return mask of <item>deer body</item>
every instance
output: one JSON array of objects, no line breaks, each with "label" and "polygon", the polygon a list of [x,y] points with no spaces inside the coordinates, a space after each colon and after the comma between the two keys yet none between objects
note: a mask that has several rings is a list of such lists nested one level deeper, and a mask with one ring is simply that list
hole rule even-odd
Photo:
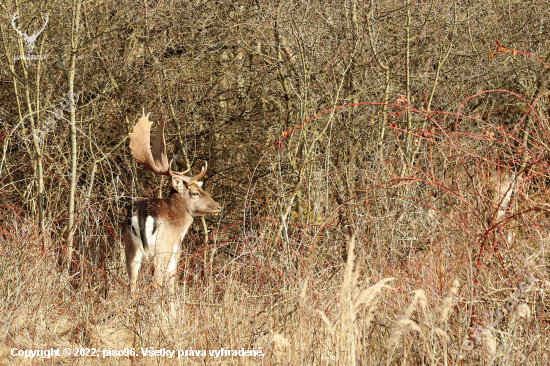
[{"label": "deer body", "polygon": [[172,172],[166,160],[162,122],[155,139],[152,153],[149,146],[149,135],[150,123],[147,116],[143,116],[135,127],[131,137],[130,147],[137,162],[143,164],[143,169],[150,170],[158,174],[168,175],[172,177],[172,184],[174,188],[168,197],[164,199],[146,199],[132,203],[128,208],[122,231],[125,246],[126,264],[130,282],[130,290],[135,292],[138,274],[142,261],[152,259],[156,283],[160,286],[166,282],[173,293],[175,287],[176,271],[183,240],[195,216],[220,212],[220,207],[202,188],[201,178],[206,173],[206,165],[196,177],[188,177],[182,173]]}]

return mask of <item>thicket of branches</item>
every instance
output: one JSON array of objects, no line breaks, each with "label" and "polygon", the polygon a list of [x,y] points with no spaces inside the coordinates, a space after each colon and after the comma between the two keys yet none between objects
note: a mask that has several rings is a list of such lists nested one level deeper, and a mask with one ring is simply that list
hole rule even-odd
[{"label": "thicket of branches", "polygon": [[[137,170],[128,148],[128,133],[144,110],[155,121],[167,121],[167,146],[176,171],[191,167],[194,174],[207,160],[206,190],[224,207],[221,216],[207,218],[208,234],[197,223],[186,241],[190,258],[182,265],[187,271],[201,266],[208,287],[207,302],[223,299],[227,291],[215,280],[235,273],[257,293],[281,293],[305,279],[324,278],[329,283],[349,256],[349,242],[354,244],[357,273],[370,278],[397,277],[404,292],[421,286],[442,300],[454,279],[460,279],[468,294],[445,336],[456,341],[453,350],[445,348],[444,362],[462,360],[470,342],[489,338],[480,330],[486,316],[514,296],[515,306],[527,300],[539,327],[547,326],[543,296],[548,296],[548,86],[550,55],[550,15],[545,1],[308,1],[236,2],[200,1],[75,1],[1,3],[0,110],[1,141],[0,184],[3,241],[12,241],[14,221],[35,228],[34,240],[55,255],[56,267],[72,278],[71,286],[92,288],[104,297],[116,286],[125,287],[119,231],[124,205],[132,199],[165,195],[169,187],[159,189],[159,177]],[[339,339],[338,360],[378,354],[368,340],[390,338],[389,327],[382,320],[369,336],[361,328]],[[537,328],[541,338],[526,338],[523,346],[542,356],[548,331]],[[410,348],[409,357],[426,360],[428,346],[404,341],[403,350]],[[527,285],[537,288],[535,296],[519,289],[513,296],[495,296],[502,289]],[[343,338],[350,336],[363,345],[358,356],[346,353]],[[32,48],[15,28],[29,36],[44,25],[46,13],[49,21]],[[270,330],[286,327],[286,317],[270,323]],[[395,327],[390,342],[394,348],[400,333]],[[514,342],[504,336],[499,342],[504,349]],[[328,311],[329,304],[311,306]],[[493,330],[505,323],[491,322]],[[394,357],[408,357],[405,350]]]}]

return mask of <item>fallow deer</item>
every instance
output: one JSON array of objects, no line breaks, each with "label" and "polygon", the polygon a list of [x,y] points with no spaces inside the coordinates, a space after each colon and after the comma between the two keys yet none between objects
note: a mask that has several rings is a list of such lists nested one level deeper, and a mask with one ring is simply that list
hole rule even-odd
[{"label": "fallow deer", "polygon": [[182,172],[172,171],[167,159],[164,135],[164,122],[160,122],[153,144],[153,149],[150,148],[150,133],[151,123],[145,113],[139,120],[130,136],[130,150],[137,163],[141,164],[138,168],[151,171],[157,174],[172,177],[173,190],[165,199],[146,199],[132,203],[128,209],[122,232],[125,245],[126,264],[130,282],[130,291],[134,292],[142,260],[152,258],[156,283],[161,287],[164,282],[168,283],[170,292],[174,292],[175,286],[175,276],[183,239],[192,223],[195,216],[218,213],[221,207],[201,188],[203,184],[200,180],[206,172],[207,163],[200,173],[192,177],[185,175],[188,171]]}]

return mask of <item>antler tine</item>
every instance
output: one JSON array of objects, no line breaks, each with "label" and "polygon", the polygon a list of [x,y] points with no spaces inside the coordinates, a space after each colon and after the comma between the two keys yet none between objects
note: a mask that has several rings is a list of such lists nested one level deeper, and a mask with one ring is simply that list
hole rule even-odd
[{"label": "antler tine", "polygon": [[171,172],[172,176],[174,176],[182,180],[188,185],[190,185],[194,183],[199,180],[205,175],[207,167],[207,163],[205,161],[205,165],[202,169],[200,173],[192,177],[185,175],[190,169],[185,170],[187,171],[181,172]]},{"label": "antler tine", "polygon": [[133,130],[129,135],[131,140],[130,145],[130,149],[132,154],[138,163],[143,164],[139,169],[152,171],[157,174],[172,176],[166,153],[166,148],[164,138],[164,122],[161,121],[153,142],[153,149],[150,148],[150,129],[152,124],[147,115],[144,114],[138,121]]},{"label": "antler tine", "polygon": [[45,13],[44,12],[45,18],[45,23],[41,29],[39,31],[35,32],[31,38],[37,37],[38,35],[42,33],[42,32],[45,28],[48,23],[49,19],[48,15]]},{"label": "antler tine", "polygon": [[[179,172],[171,171],[172,176],[175,176],[179,178],[183,177],[188,178],[190,178],[184,174],[189,173],[190,168],[182,172]],[[171,159],[169,164],[171,170],[171,165],[174,159]]]},{"label": "antler tine", "polygon": [[25,34],[19,30],[15,24],[16,19],[20,18],[19,17],[19,15],[17,11],[13,16],[11,22],[12,26],[17,33],[22,36],[26,36],[26,34]]},{"label": "antler tine", "polygon": [[205,161],[205,165],[202,169],[201,172],[191,178],[193,182],[200,180],[205,174],[207,169],[207,161]]}]

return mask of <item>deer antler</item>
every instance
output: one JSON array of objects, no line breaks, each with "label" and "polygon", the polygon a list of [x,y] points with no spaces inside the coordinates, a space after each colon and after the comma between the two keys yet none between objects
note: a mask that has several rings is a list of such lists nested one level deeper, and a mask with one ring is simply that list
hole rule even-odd
[{"label": "deer antler", "polygon": [[135,159],[142,166],[138,169],[144,170],[148,170],[160,175],[164,175],[177,178],[183,180],[188,186],[202,178],[206,172],[207,166],[207,162],[200,173],[192,177],[185,176],[189,169],[183,172],[176,172],[172,171],[167,158],[164,134],[164,122],[161,121],[153,142],[153,149],[150,148],[150,130],[152,123],[144,113],[129,135],[131,140],[130,145],[131,152]]},{"label": "deer antler", "polygon": [[19,17],[18,12],[16,12],[13,16],[11,22],[13,28],[17,33],[23,37],[27,37],[26,33],[24,33],[19,30],[15,24],[15,22]]},{"label": "deer antler", "polygon": [[23,37],[25,41],[29,42],[32,41],[36,41],[36,39],[43,31],[48,23],[49,19],[49,18],[48,14],[44,14],[45,23],[44,24],[41,29],[35,32],[32,36],[28,36],[25,32],[20,31],[17,27],[15,23],[16,20],[19,19],[19,15],[17,11],[13,16],[11,20],[11,24],[13,28],[17,33]]},{"label": "deer antler", "polygon": [[49,16],[46,14],[44,14],[45,22],[41,29],[34,33],[30,38],[30,39],[35,40],[43,31],[48,23],[49,19]]},{"label": "deer antler", "polygon": [[191,180],[193,182],[200,180],[205,174],[207,169],[207,161],[205,161],[205,165],[202,169],[200,173],[192,177]]},{"label": "deer antler", "polygon": [[139,168],[143,170],[148,170],[158,174],[171,176],[170,169],[167,158],[163,131],[165,123],[161,122],[153,143],[153,151],[151,151],[150,144],[150,130],[152,123],[145,114],[138,120],[138,122],[130,135],[130,149],[136,161],[143,165]]}]

